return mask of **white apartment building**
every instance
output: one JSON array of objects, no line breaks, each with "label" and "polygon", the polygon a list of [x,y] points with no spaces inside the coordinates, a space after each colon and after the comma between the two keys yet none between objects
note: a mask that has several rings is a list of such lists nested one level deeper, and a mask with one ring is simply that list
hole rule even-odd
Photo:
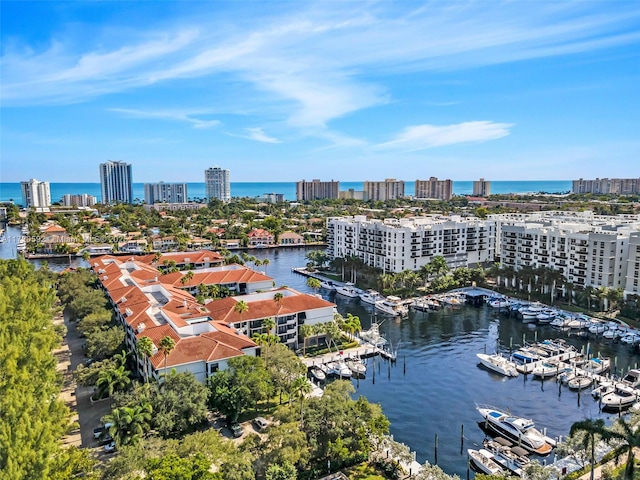
[{"label": "white apartment building", "polygon": [[24,208],[42,208],[49,207],[51,203],[50,187],[49,182],[43,181],[39,181],[35,179],[29,179],[31,180],[21,182],[22,202]]},{"label": "white apartment building", "polygon": [[97,197],[87,194],[65,194],[62,199],[62,204],[65,206],[87,207],[91,207],[97,204]]},{"label": "white apartment building", "polygon": [[402,219],[367,220],[366,216],[327,218],[328,242],[328,253],[332,258],[354,256],[359,258],[369,265],[387,272],[397,273],[406,270],[417,270],[428,263],[436,256],[443,256],[451,268],[474,265],[494,260],[495,252],[495,221],[474,218],[463,218],[458,216],[444,217],[435,216],[406,218]]},{"label": "white apartment building", "polygon": [[208,201],[215,200],[220,200],[224,202],[229,202],[231,198],[230,191],[230,171],[217,166],[206,170],[205,171],[205,188],[206,196]]},{"label": "white apartment building", "polygon": [[640,295],[640,232],[632,232],[629,238],[628,258],[627,267],[627,274],[625,290],[625,295]]},{"label": "white apartment building", "polygon": [[363,189],[368,200],[373,201],[382,201],[393,200],[405,197],[405,182],[402,180],[398,180],[392,178],[382,181],[367,181],[363,182]]},{"label": "white apartment building", "polygon": [[146,204],[151,205],[157,203],[182,204],[187,202],[188,198],[187,187],[187,183],[165,183],[161,181],[157,183],[144,183],[144,195]]}]

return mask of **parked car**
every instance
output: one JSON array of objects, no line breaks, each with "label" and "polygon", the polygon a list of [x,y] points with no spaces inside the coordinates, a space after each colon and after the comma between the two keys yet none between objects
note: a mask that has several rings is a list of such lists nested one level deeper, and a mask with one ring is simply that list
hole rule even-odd
[{"label": "parked car", "polygon": [[252,422],[254,426],[258,431],[262,431],[268,427],[268,422],[265,418],[261,417],[256,417]]},{"label": "parked car", "polygon": [[237,438],[242,436],[244,432],[243,427],[238,423],[232,423],[229,427],[232,433],[233,437]]},{"label": "parked car", "polygon": [[106,432],[103,436],[99,438],[99,444],[101,445],[105,445],[113,442],[114,440],[110,433]]},{"label": "parked car", "polygon": [[93,430],[95,439],[99,439],[104,436],[112,425],[111,423],[106,424],[101,425]]},{"label": "parked car", "polygon": [[112,453],[116,451],[116,446],[115,441],[112,441],[104,446],[104,449],[105,453]]}]

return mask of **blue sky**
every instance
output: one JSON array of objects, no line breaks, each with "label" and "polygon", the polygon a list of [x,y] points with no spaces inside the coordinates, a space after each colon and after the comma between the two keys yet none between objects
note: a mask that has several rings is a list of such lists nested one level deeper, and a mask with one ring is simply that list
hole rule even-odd
[{"label": "blue sky", "polygon": [[292,181],[315,178],[349,181],[438,177],[464,181],[482,177],[492,180],[640,177],[640,2],[449,1],[359,2],[194,1],[134,2],[14,2],[1,1],[0,181],[13,182],[34,177],[55,182],[98,182],[98,163],[119,159],[133,164],[134,181],[203,181],[203,169],[216,165],[230,169],[232,181]]}]

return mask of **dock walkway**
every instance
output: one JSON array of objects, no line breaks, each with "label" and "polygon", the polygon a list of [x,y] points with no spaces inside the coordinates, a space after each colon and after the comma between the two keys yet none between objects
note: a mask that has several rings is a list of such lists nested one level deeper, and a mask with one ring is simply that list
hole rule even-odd
[{"label": "dock walkway", "polygon": [[313,357],[302,357],[301,359],[308,368],[318,365],[325,364],[329,362],[336,361],[350,357],[355,357],[366,358],[379,355],[388,360],[395,360],[395,356],[389,352],[378,347],[366,344],[365,344],[352,348],[339,351],[340,352],[331,352],[321,355]]}]

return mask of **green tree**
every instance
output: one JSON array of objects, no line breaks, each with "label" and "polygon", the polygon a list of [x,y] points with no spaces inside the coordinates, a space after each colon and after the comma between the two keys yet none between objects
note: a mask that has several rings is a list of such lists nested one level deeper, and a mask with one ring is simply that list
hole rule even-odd
[{"label": "green tree", "polygon": [[570,436],[574,436],[579,432],[584,432],[583,448],[586,450],[590,447],[590,452],[591,472],[590,479],[594,480],[595,448],[595,446],[599,438],[601,438],[608,441],[610,437],[608,429],[605,426],[604,420],[600,419],[595,420],[591,419],[587,419],[574,423],[571,427],[570,432]]},{"label": "green tree", "polygon": [[306,356],[306,345],[308,338],[309,338],[314,335],[314,330],[313,326],[305,324],[304,324],[300,326],[299,331],[301,338],[302,336],[303,342],[303,356]]},{"label": "green tree", "polygon": [[130,372],[122,365],[115,368],[101,371],[96,384],[99,390],[99,398],[104,398],[105,394],[109,397],[112,397],[115,392],[122,391],[131,383]]},{"label": "green tree", "polygon": [[68,426],[68,410],[63,401],[59,400],[60,384],[53,350],[59,346],[60,338],[51,322],[57,294],[45,276],[36,273],[33,266],[23,259],[0,261],[0,336],[2,343],[0,356],[0,479],[43,479],[55,478],[56,469],[66,468],[59,463],[59,441]]},{"label": "green tree", "polygon": [[217,480],[222,479],[222,475],[210,472],[211,464],[203,454],[198,452],[194,455],[187,456],[182,458],[174,453],[157,458],[148,460],[146,466],[146,479],[151,480]]},{"label": "green tree", "polygon": [[320,288],[321,286],[321,282],[317,278],[309,277],[308,277],[306,282],[307,286],[317,292]]},{"label": "green tree", "polygon": [[105,330],[111,326],[112,322],[112,312],[106,309],[101,309],[89,314],[80,320],[77,325],[77,329],[80,334],[86,336],[90,334],[94,330]]},{"label": "green tree", "polygon": [[149,373],[148,366],[150,357],[153,355],[153,351],[154,345],[151,339],[147,336],[143,336],[137,340],[137,352],[140,359],[144,365],[144,376],[145,382],[149,382]]},{"label": "green tree", "polygon": [[153,411],[150,403],[144,403],[128,407],[126,406],[114,409],[111,413],[103,417],[103,422],[112,424],[109,431],[118,446],[136,444],[140,439],[149,429]]},{"label": "green tree", "polygon": [[240,301],[237,301],[234,307],[234,311],[238,314],[240,318],[240,322],[242,322],[244,314],[245,313],[249,310],[249,307],[247,303],[243,300],[238,300]]},{"label": "green tree", "polygon": [[168,375],[167,374],[167,359],[168,355],[172,352],[175,347],[175,342],[170,336],[166,336],[161,339],[159,347],[159,351],[163,354],[164,358],[164,376]]},{"label": "green tree", "polygon": [[625,420],[622,416],[609,431],[610,438],[620,441],[623,444],[616,450],[620,452],[628,451],[625,467],[624,480],[633,480],[635,467],[635,449],[640,447],[640,430]]},{"label": "green tree", "polygon": [[118,326],[114,326],[104,330],[94,329],[88,333],[86,343],[86,351],[88,356],[95,359],[102,359],[113,356],[123,344],[125,337],[125,333],[122,327]]},{"label": "green tree", "polygon": [[266,480],[297,480],[297,471],[294,466],[288,463],[284,463],[282,464],[271,464],[267,469],[265,475]]}]

